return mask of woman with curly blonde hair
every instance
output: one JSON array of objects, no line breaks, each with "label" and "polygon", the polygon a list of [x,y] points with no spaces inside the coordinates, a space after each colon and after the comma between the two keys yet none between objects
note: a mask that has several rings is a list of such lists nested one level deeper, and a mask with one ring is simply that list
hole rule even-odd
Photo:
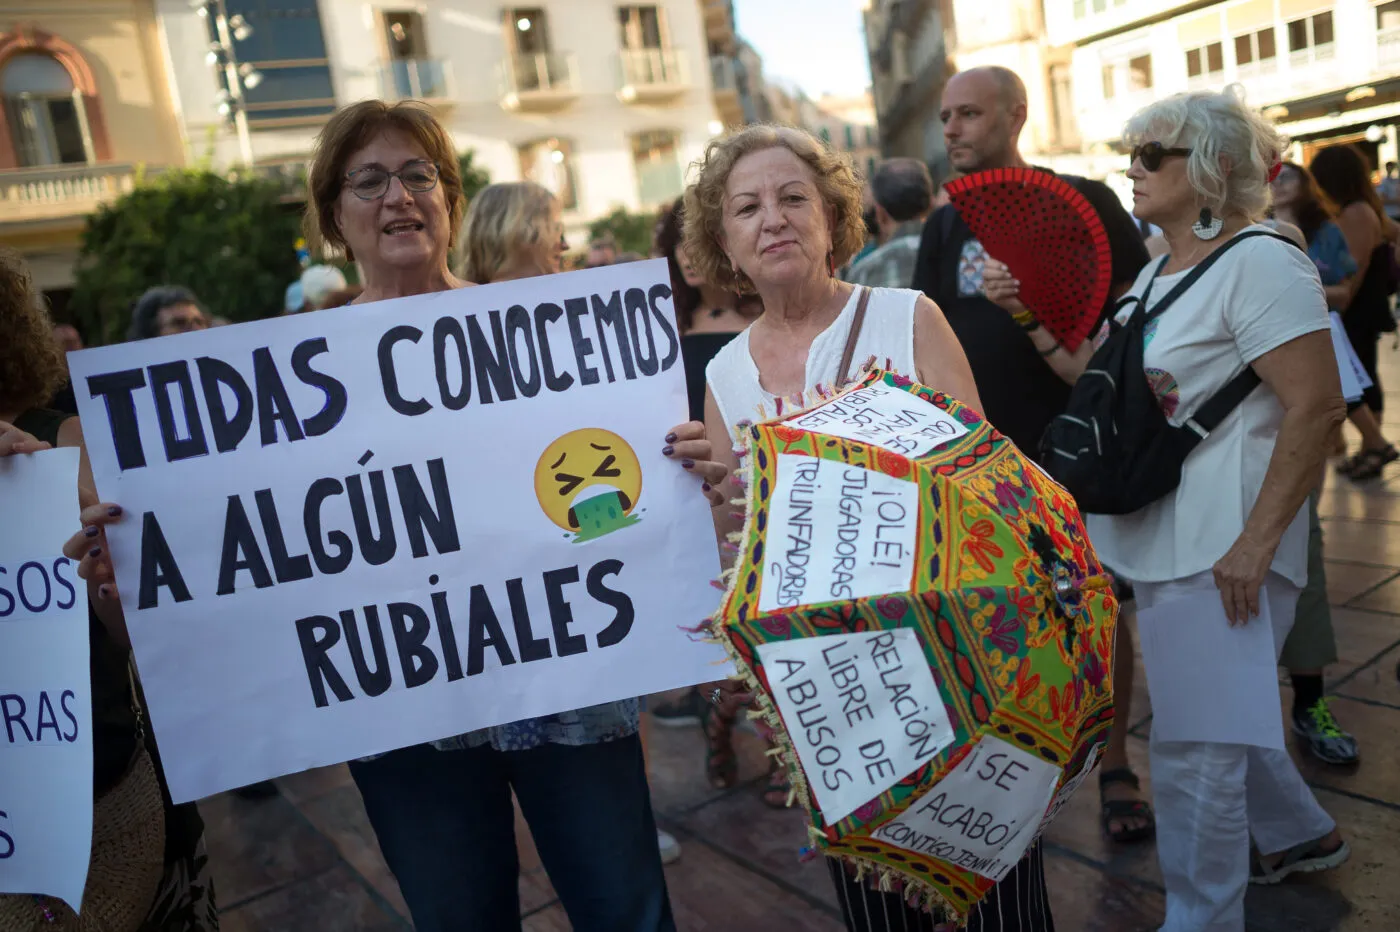
[{"label": "woman with curly blonde hair", "polygon": [[[822,386],[837,386],[854,373],[840,370],[843,356],[850,356],[852,369],[868,357],[980,409],[979,395],[963,352],[937,305],[919,292],[903,289],[857,287],[835,276],[859,249],[866,235],[861,210],[861,187],[847,157],[834,153],[802,129],[760,124],[711,142],[684,203],[685,253],[701,279],[724,289],[760,296],[764,310],[754,323],[725,346],[707,367],[706,427],[717,459],[736,469],[731,439],[739,422],[777,413],[783,405]],[[831,871],[848,929],[864,932],[888,929],[931,930],[933,916],[908,906],[899,894],[875,891],[833,862]],[[989,896],[985,916],[1020,916],[1017,903],[1047,903],[1038,846]],[[727,737],[742,698],[732,692],[708,716],[706,729],[712,766],[732,759]],[[721,534],[738,528],[735,519],[724,505],[714,515]],[[987,928],[1049,928],[1035,921],[1030,925],[995,925]]]}]

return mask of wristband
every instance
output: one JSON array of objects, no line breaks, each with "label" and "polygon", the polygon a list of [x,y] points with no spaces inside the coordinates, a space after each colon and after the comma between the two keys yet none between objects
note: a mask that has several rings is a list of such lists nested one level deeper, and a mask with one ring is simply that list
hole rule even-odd
[{"label": "wristband", "polygon": [[1055,341],[1054,345],[1047,350],[1040,351],[1041,357],[1046,358],[1050,357],[1062,348],[1061,344]]},{"label": "wristband", "polygon": [[1040,326],[1038,320],[1028,310],[1021,313],[1012,315],[1014,321],[1028,331],[1031,331]]}]

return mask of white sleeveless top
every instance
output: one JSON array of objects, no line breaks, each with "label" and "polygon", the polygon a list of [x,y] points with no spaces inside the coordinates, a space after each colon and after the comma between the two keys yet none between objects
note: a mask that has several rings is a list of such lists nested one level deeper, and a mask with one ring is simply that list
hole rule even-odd
[{"label": "white sleeveless top", "polygon": [[[767,419],[777,415],[781,406],[797,407],[817,402],[813,389],[821,386],[830,391],[840,374],[838,370],[862,288],[857,286],[838,317],[814,339],[808,353],[804,389],[805,397],[778,399],[763,389],[749,346],[750,329],[742,332],[722,348],[706,367],[706,380],[727,428],[732,433],[738,421]],[[912,378],[918,377],[914,356],[914,309],[922,293],[911,289],[873,288],[851,363],[852,377],[872,355],[879,366]]]}]

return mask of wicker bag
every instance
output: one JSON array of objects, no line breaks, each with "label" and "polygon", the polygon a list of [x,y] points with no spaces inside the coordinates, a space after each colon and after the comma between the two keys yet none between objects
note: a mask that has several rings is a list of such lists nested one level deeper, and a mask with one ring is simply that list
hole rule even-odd
[{"label": "wicker bag", "polygon": [[144,743],[144,718],[132,687],[132,699],[137,718],[135,754],[123,778],[94,802],[92,849],[80,916],[59,899],[27,895],[0,895],[0,929],[4,932],[137,932],[148,915],[160,887],[165,865],[165,811],[163,796],[153,760]]}]

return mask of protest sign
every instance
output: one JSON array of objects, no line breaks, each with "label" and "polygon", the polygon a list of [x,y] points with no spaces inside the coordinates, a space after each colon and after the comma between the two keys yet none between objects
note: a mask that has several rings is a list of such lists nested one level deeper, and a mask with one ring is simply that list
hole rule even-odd
[{"label": "protest sign", "polygon": [[878,446],[907,457],[917,457],[968,433],[968,427],[937,406],[918,396],[889,385],[877,382],[847,392],[800,415],[787,419],[785,423],[802,429]]},{"label": "protest sign", "polygon": [[875,837],[910,851],[932,856],[997,881],[1003,879],[1035,838],[1060,776],[1059,768],[998,738],[984,735],[957,767],[898,816],[875,831]]},{"label": "protest sign", "polygon": [[761,586],[759,608],[766,612],[784,607],[908,591],[912,583],[919,514],[918,483],[842,462],[794,454],[779,454],[777,479],[769,517],[771,548]]},{"label": "protest sign", "polygon": [[0,458],[0,893],[53,895],[79,910],[89,865],[93,811],[93,769],[87,599],[73,562],[61,555],[62,545],[77,526],[78,449],[68,448]]},{"label": "protest sign", "polygon": [[946,709],[914,630],[902,629],[815,637],[761,644],[758,648],[776,702],[811,789],[828,823],[836,822],[898,782],[949,745],[955,737]]},{"label": "protest sign", "polygon": [[116,575],[173,796],[184,801],[266,778],[517,720],[721,678],[723,653],[686,631],[713,611],[718,562],[710,513],[695,477],[662,453],[668,429],[684,419],[686,393],[667,265],[652,261],[373,303],[76,353],[69,358],[99,492],[127,512],[108,533]]}]

